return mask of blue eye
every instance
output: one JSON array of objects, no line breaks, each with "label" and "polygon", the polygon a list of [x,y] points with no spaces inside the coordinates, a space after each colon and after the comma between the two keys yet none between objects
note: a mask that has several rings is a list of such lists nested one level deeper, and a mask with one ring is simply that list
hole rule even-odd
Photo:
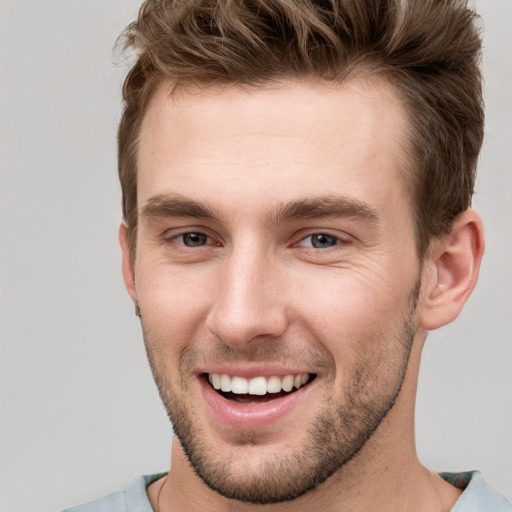
[{"label": "blue eye", "polygon": [[300,245],[310,247],[317,249],[323,249],[333,247],[339,243],[339,238],[328,234],[323,233],[319,233],[308,236],[301,241]]},{"label": "blue eye", "polygon": [[191,247],[198,247],[202,246],[207,245],[209,241],[209,237],[201,233],[191,232],[187,232],[189,233],[184,233],[176,237],[175,240],[181,240],[184,246]]}]

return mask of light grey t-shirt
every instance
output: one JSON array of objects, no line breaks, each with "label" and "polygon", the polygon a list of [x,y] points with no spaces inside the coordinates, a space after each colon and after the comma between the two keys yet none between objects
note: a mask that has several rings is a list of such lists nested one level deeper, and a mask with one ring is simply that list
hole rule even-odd
[{"label": "light grey t-shirt", "polygon": [[[451,512],[512,512],[512,506],[505,498],[491,489],[478,471],[461,473],[440,473],[441,477],[451,484],[464,490]],[[149,484],[165,475],[165,472],[160,474],[140,476],[134,479],[125,491],[113,493],[95,501],[67,509],[62,512],[153,512],[145,489]]]}]

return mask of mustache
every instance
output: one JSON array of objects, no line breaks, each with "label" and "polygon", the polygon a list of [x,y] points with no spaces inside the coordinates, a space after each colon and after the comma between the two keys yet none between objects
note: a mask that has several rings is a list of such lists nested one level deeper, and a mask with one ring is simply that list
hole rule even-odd
[{"label": "mustache", "polygon": [[195,368],[209,364],[217,364],[228,363],[232,364],[243,363],[271,363],[294,367],[309,367],[321,371],[333,366],[334,362],[331,354],[323,348],[314,348],[305,343],[296,348],[277,340],[267,340],[263,341],[257,341],[244,347],[236,348],[220,343],[212,346],[201,343],[183,348],[179,355],[179,369],[187,373],[193,372]]}]

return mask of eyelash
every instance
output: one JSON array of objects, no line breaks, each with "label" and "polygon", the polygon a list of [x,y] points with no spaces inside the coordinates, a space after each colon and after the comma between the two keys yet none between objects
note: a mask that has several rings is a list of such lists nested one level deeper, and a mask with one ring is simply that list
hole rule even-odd
[{"label": "eyelash", "polygon": [[[348,241],[344,240],[338,236],[325,232],[315,232],[304,237],[296,244],[294,246],[306,247],[306,248],[318,251],[330,249],[331,248],[344,243],[348,243]],[[322,237],[326,238],[335,243],[330,244],[326,247],[314,247],[313,242],[315,236],[318,240],[321,236]],[[304,242],[309,239],[311,239],[311,245],[303,245]]]},{"label": "eyelash", "polygon": [[[166,240],[172,243],[176,243],[181,246],[188,248],[204,247],[211,244],[206,243],[199,245],[186,245],[184,242],[184,238],[188,235],[196,235],[199,237],[203,237],[212,243],[213,238],[206,234],[199,231],[186,231],[181,233],[174,235]],[[212,245],[220,245],[219,243],[215,243]],[[177,241],[181,238],[182,240],[181,242]]]},{"label": "eyelash", "polygon": [[[350,243],[350,241],[339,236],[331,234],[327,232],[322,232],[315,232],[303,237],[297,242],[290,245],[293,247],[303,247],[310,250],[319,251],[327,250],[342,244],[345,245]],[[217,242],[212,244],[214,238],[200,231],[186,231],[181,233],[174,235],[167,240],[180,246],[191,249],[202,247],[206,247],[210,245],[215,245],[220,246],[221,244]],[[335,243],[333,243],[325,247],[313,247],[313,240],[310,245],[305,245],[304,242],[309,239],[313,239],[315,237],[324,237]],[[187,245],[184,239],[187,235],[201,237],[205,243],[201,243],[197,245]]]}]

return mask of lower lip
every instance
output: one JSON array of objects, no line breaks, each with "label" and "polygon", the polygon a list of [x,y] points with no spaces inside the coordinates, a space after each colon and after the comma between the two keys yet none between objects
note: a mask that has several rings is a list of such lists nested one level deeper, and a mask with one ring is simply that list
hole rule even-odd
[{"label": "lower lip", "polygon": [[269,426],[290,414],[298,405],[310,388],[310,385],[303,386],[294,392],[288,395],[271,400],[267,402],[256,404],[246,404],[234,402],[227,399],[213,389],[204,378],[200,377],[199,379],[202,392],[205,400],[216,420],[223,425],[233,428],[243,430],[252,430]]}]

